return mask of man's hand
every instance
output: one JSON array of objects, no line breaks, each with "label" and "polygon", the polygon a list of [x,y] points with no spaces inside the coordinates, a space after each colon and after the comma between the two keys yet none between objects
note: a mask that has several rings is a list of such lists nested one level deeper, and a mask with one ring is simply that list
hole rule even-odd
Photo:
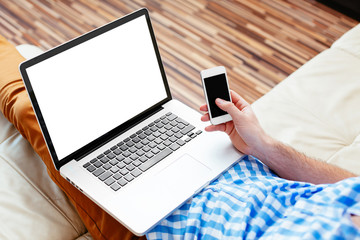
[{"label": "man's hand", "polygon": [[[349,172],[336,166],[308,157],[292,148],[283,144],[267,135],[263,130],[249,104],[235,92],[231,91],[232,102],[225,101],[221,99],[216,99],[216,103],[219,108],[229,113],[233,120],[219,125],[211,125],[205,128],[206,131],[222,131],[228,134],[234,146],[243,153],[255,156],[274,171],[281,177],[285,179],[309,182],[318,184],[321,183],[332,183],[347,178],[357,176]],[[201,121],[209,121],[209,114],[207,113],[201,117]],[[207,104],[200,107],[200,111],[208,111]]]},{"label": "man's hand", "polygon": [[[260,125],[255,115],[250,106],[243,98],[233,91],[231,91],[232,103],[221,99],[216,99],[216,105],[221,109],[229,113],[233,120],[222,124],[216,125],[211,125],[205,128],[206,131],[222,131],[228,134],[233,144],[237,149],[243,153],[255,156],[259,158],[263,157],[262,155],[263,149],[271,139],[263,130]],[[209,114],[207,113],[201,117],[201,121],[209,121]],[[207,104],[200,107],[200,111],[208,111]]]}]

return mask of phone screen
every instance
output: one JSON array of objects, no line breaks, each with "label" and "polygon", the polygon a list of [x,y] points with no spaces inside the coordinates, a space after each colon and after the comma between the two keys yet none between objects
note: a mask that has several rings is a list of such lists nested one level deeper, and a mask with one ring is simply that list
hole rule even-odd
[{"label": "phone screen", "polygon": [[224,111],[219,108],[215,103],[216,98],[220,98],[225,100],[230,101],[229,91],[226,79],[226,77],[225,73],[214,76],[208,77],[209,78],[204,78],[204,82],[210,109],[212,118],[218,117],[226,114],[228,113]]}]

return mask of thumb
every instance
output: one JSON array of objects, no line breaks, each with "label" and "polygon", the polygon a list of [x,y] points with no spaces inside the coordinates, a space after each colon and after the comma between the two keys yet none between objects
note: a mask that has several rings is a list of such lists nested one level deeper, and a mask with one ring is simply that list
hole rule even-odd
[{"label": "thumb", "polygon": [[226,101],[222,99],[218,98],[217,98],[215,102],[218,107],[223,110],[230,114],[233,119],[235,119],[241,112],[232,102]]}]

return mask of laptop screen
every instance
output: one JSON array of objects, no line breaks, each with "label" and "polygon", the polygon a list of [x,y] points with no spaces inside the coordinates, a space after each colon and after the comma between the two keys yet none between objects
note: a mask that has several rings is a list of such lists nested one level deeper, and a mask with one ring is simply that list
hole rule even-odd
[{"label": "laptop screen", "polygon": [[145,15],[139,17],[68,49],[26,68],[26,72],[35,96],[58,160],[63,159],[111,130],[155,105],[168,97],[161,71]]}]

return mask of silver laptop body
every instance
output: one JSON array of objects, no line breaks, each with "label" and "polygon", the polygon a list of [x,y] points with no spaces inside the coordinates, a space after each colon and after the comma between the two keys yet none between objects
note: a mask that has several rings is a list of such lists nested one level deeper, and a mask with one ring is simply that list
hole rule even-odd
[{"label": "silver laptop body", "polygon": [[179,101],[172,99],[147,9],[141,9],[61,45],[21,64],[20,71],[54,164],[61,175],[136,235],[143,235],[158,223],[231,166],[240,158],[241,154],[235,150],[225,133],[207,133],[202,130],[207,125],[200,121],[200,114]]}]

